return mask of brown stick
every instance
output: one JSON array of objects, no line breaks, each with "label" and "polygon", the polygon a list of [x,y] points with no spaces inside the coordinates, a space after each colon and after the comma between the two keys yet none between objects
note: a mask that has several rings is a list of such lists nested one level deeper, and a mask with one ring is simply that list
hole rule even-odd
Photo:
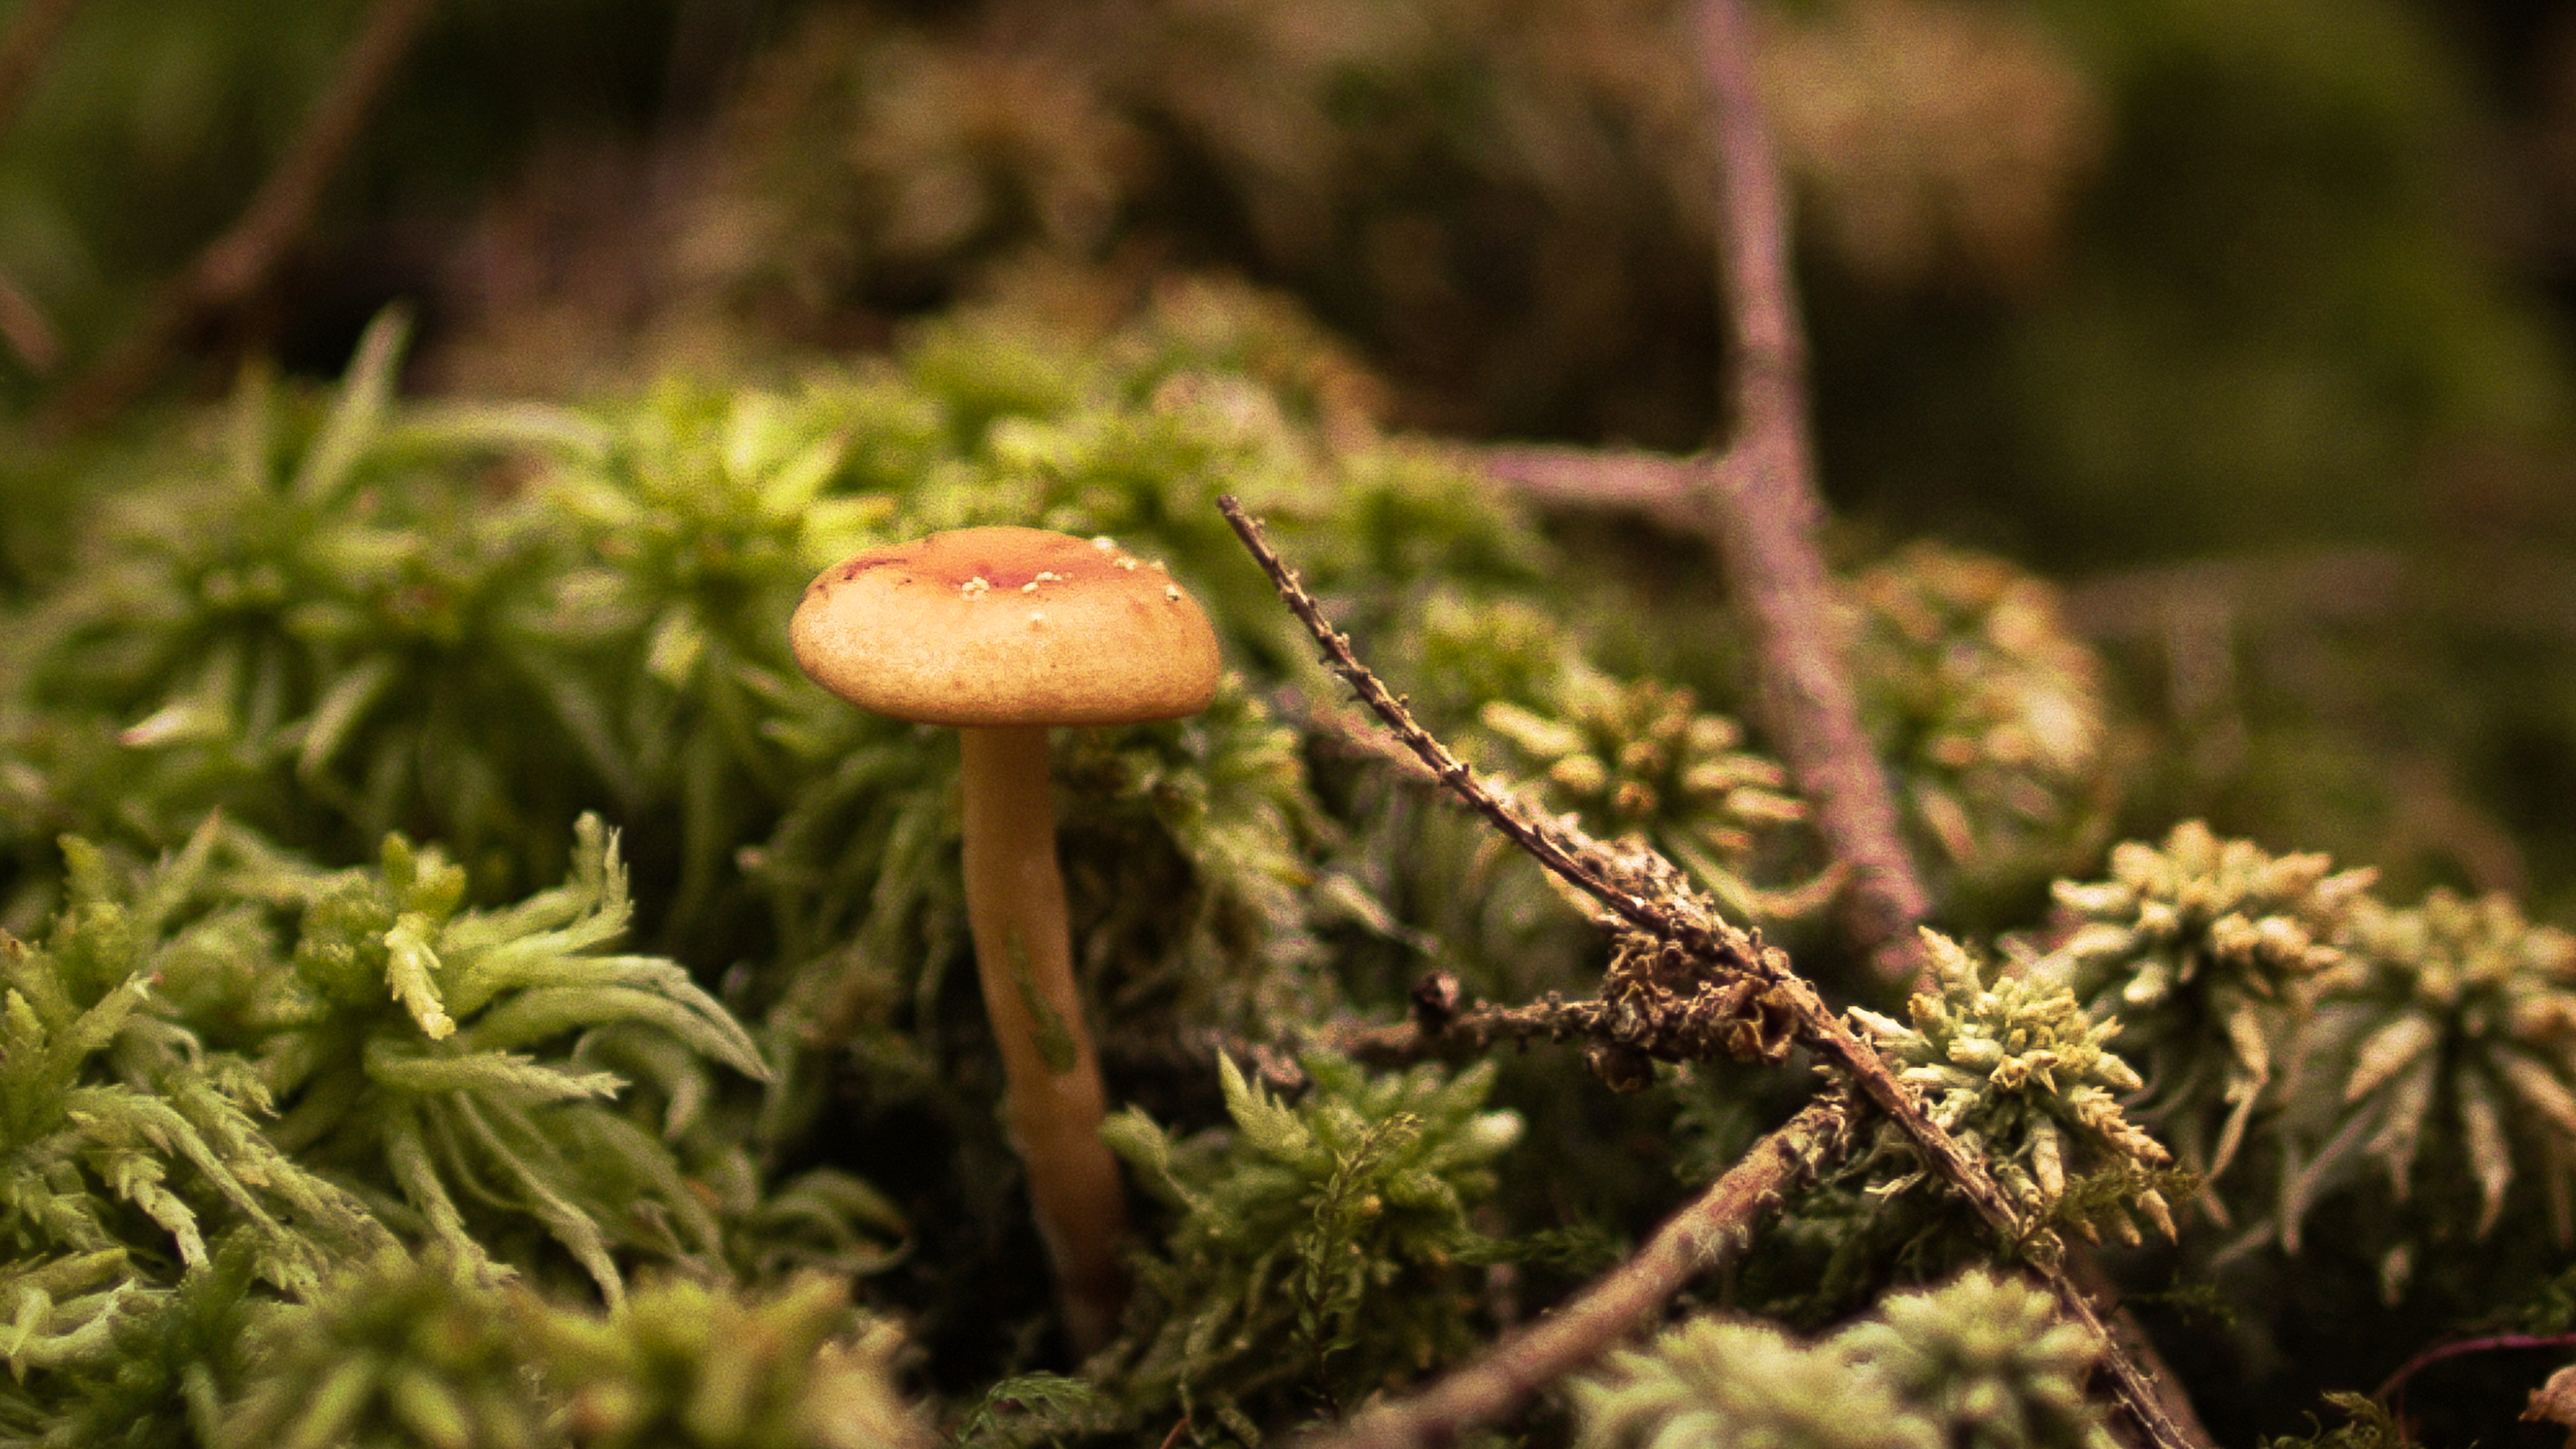
[{"label": "brown stick", "polygon": [[14,122],[76,6],[78,0],[26,0],[12,17],[5,34],[0,34],[0,132]]},{"label": "brown stick", "polygon": [[1221,512],[1272,581],[1282,600],[1322,647],[1326,665],[1352,689],[1358,700],[1376,714],[1430,775],[1551,872],[1590,895],[1630,925],[1660,934],[1669,922],[1655,905],[1621,883],[1595,859],[1580,858],[1569,840],[1589,841],[1566,829],[1550,829],[1512,802],[1495,795],[1473,776],[1471,768],[1413,719],[1407,707],[1359,660],[1347,637],[1334,628],[1298,576],[1268,543],[1263,524],[1246,513],[1237,499],[1227,494],[1217,500]]},{"label": "brown stick", "polygon": [[0,273],[0,337],[28,370],[40,376],[50,373],[60,360],[60,337],[35,300],[9,276]]},{"label": "brown stick", "polygon": [[1422,1391],[1371,1408],[1340,1429],[1306,1440],[1301,1449],[1433,1449],[1513,1413],[1541,1389],[1592,1362],[1640,1329],[1695,1275],[1718,1268],[1743,1251],[1755,1222],[1797,1186],[1844,1155],[1851,1145],[1853,1110],[1850,1098],[1837,1093],[1812,1102],[1786,1124],[1761,1140],[1712,1186],[1662,1225],[1633,1256],[1545,1317],[1515,1330],[1473,1361],[1456,1368]]},{"label": "brown stick", "polygon": [[2110,1334],[2089,1298],[2069,1279],[2062,1263],[2063,1247],[2049,1230],[2024,1222],[1982,1162],[1928,1115],[1920,1099],[1791,966],[1785,953],[1719,918],[1706,904],[1677,886],[1681,872],[1649,853],[1621,855],[1589,837],[1570,819],[1544,821],[1487,788],[1359,661],[1348,639],[1331,626],[1296,574],[1268,544],[1263,528],[1229,495],[1217,505],[1297,617],[1322,647],[1326,663],[1444,786],[1550,871],[1602,903],[1615,920],[1729,970],[1757,977],[1797,1024],[1799,1037],[1896,1124],[1932,1171],[1960,1195],[2002,1242],[2012,1244],[2051,1287],[2063,1312],[2083,1326],[2099,1346],[2119,1400],[2159,1449],[2194,1449],[2162,1406],[2159,1386]]},{"label": "brown stick", "polygon": [[1597,1001],[1564,1002],[1552,991],[1543,1001],[1520,1007],[1480,1006],[1468,1009],[1429,1030],[1416,1021],[1371,1026],[1347,1025],[1327,1028],[1316,1036],[1319,1045],[1342,1055],[1373,1064],[1403,1064],[1429,1057],[1461,1059],[1484,1053],[1503,1043],[1556,1042],[1604,1037],[1604,1007]]},{"label": "brown stick", "polygon": [[[1833,624],[1835,605],[1816,539],[1822,518],[1804,399],[1805,343],[1796,308],[1783,195],[1753,70],[1743,0],[1699,0],[1699,53],[1712,107],[1721,221],[1720,287],[1729,316],[1735,435],[1700,491],[1760,664],[1766,718],[1835,858],[1854,867],[1850,926],[1886,979],[1924,983],[1929,966],[1912,929],[1928,912],[1929,897],[1903,845],[1894,800],[1859,718],[1857,699]],[[2031,1255],[2062,1307],[2100,1342],[2117,1397],[2152,1443],[2174,1449],[2194,1442],[2167,1404],[2175,1395],[2124,1348],[2055,1255]],[[1908,1096],[1902,1106],[1880,1094],[1877,1074],[1855,1070],[1855,1080],[1905,1131],[1936,1169],[1999,1232],[2015,1220],[1984,1168],[1958,1150]],[[1848,1029],[1830,1015],[1820,1025],[1820,1048],[1843,1063]]]},{"label": "brown stick", "polygon": [[271,278],[292,244],[308,229],[325,192],[436,5],[436,0],[375,0],[325,92],[234,225],[200,252],[185,270],[165,284],[140,324],[108,357],[57,395],[38,422],[39,434],[59,437],[111,415],[150,385],[193,330],[209,317],[247,300]]},{"label": "brown stick", "polygon": [[[0,33],[0,134],[4,134],[17,118],[77,5],[78,0],[26,0],[11,18],[5,33]],[[60,358],[60,339],[34,299],[11,278],[0,276],[0,338],[30,371],[40,375],[50,372]]]},{"label": "brown stick", "polygon": [[1701,468],[1688,460],[1646,452],[1532,445],[1475,448],[1464,453],[1467,463],[1485,475],[1507,483],[1541,507],[1632,510],[1680,533],[1701,534],[1709,521],[1692,496]]},{"label": "brown stick", "polygon": [[1920,980],[1925,967],[1911,928],[1928,912],[1928,896],[1901,840],[1895,803],[1859,718],[1857,701],[1834,625],[1835,601],[1815,538],[1824,512],[1816,491],[1803,385],[1805,347],[1794,298],[1784,205],[1750,59],[1747,25],[1741,0],[1701,0],[1698,49],[1712,105],[1722,222],[1720,283],[1731,326],[1733,441],[1704,474],[1695,499],[1707,515],[1760,665],[1766,719],[1833,855],[1854,869],[1847,907],[1849,929],[1888,980]]}]

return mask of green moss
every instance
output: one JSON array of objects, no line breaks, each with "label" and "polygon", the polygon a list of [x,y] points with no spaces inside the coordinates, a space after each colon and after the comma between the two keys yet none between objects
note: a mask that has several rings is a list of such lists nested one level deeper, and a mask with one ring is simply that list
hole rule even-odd
[{"label": "green moss", "polygon": [[[2054,888],[2069,931],[2038,968],[2061,981],[2098,1019],[2122,1021],[2126,1042],[2144,1066],[2149,1091],[2139,1115],[2178,1144],[2185,1166],[2214,1177],[2228,1167],[2275,1071],[2275,1057],[2292,1055],[2320,973],[2340,958],[2332,942],[2373,878],[2367,869],[2336,873],[2322,854],[2272,856],[2247,840],[2222,841],[2198,821],[2175,827],[2160,849],[2132,842],[2114,849],[2110,881]],[[2211,1044],[2225,1042],[2224,1058],[2212,1061]]]},{"label": "green moss", "polygon": [[1474,1343],[1475,1300],[1463,1271],[1504,1251],[1471,1223],[1471,1209],[1494,1191],[1494,1161],[1522,1136],[1518,1116],[1485,1108],[1495,1073],[1483,1066],[1451,1076],[1433,1067],[1377,1076],[1331,1056],[1309,1055],[1302,1063],[1313,1084],[1302,1101],[1281,1103],[1222,1057],[1218,1063],[1232,1129],[1178,1138],[1133,1109],[1110,1124],[1110,1141],[1172,1217],[1161,1250],[1139,1264],[1139,1301],[1126,1336],[1110,1356],[1106,1380],[1142,1418],[1193,1402],[1233,1406],[1264,1419],[1338,1412],[1375,1388],[1402,1383],[1460,1354]]},{"label": "green moss", "polygon": [[[1314,1054],[1302,1098],[1205,1069],[1209,1054],[1275,1063],[1440,1003],[1620,995],[1658,943],[1607,936],[1527,861],[1377,748],[1209,503],[1237,490],[1428,723],[1539,806],[1670,856],[1740,916],[1796,905],[1818,862],[1781,775],[1720,679],[1659,677],[1654,661],[1728,657],[1725,638],[1660,639],[1661,606],[1437,449],[1376,434],[1337,355],[1261,298],[1210,288],[1077,343],[1002,311],[963,313],[883,358],[742,386],[684,379],[571,407],[398,401],[399,326],[385,323],[337,388],[307,392],[252,375],[203,437],[163,436],[93,459],[79,565],[0,619],[0,846],[8,875],[0,1263],[1,1426],[56,1438],[130,1408],[147,1443],[255,1432],[432,1441],[561,1432],[576,1412],[610,1438],[800,1443],[810,1406],[886,1382],[894,1340],[863,1322],[907,1314],[922,1384],[963,1442],[1242,1442],[1341,1416],[1463,1360],[1644,1232],[1806,1090],[1750,1064],[1623,1074],[1635,1098],[1593,1097],[1577,1050],[1539,1042],[1513,1064],[1368,1068]],[[1860,1019],[2036,1225],[2124,1240],[2172,1218],[2188,1262],[2294,1246],[2307,1208],[2369,1220],[2379,1182],[2409,1183],[2399,1073],[2338,1095],[2426,1019],[2472,1078],[2538,1114],[2464,1156],[2496,1241],[2533,1237],[2495,1202],[2551,1183],[2553,936],[2495,907],[2436,898],[2411,915],[2360,901],[2361,878],[2187,827],[2057,891],[2061,920],[1993,971],[1945,940],[1911,1021]],[[1003,1138],[959,901],[953,740],[843,708],[794,672],[782,622],[812,572],[851,548],[944,526],[1027,521],[1121,540],[1165,562],[1208,604],[1231,672],[1201,717],[1054,737],[1056,804],[1083,986],[1140,1188],[1135,1300],[1120,1343],[1073,1378],[1052,1377],[1042,1260]],[[1976,920],[2090,837],[2114,720],[2035,582],[1990,563],[1910,550],[1861,579],[1861,682],[1947,911]],[[1972,1225],[1893,1132],[1870,1128],[1848,1169],[1774,1218],[1724,1293],[1808,1322],[2012,1249]],[[1953,1316],[2019,1323],[2032,1358],[1917,1320],[1879,1334],[1895,1416],[2005,1448],[2083,1443],[2059,1333],[1996,1297]],[[1733,1327],[1699,1347],[1699,1392],[1787,1435],[1844,1431],[1735,1383],[1738,1359],[1856,1394],[1853,1363]],[[2436,1254],[2434,1187],[2350,1243]],[[459,1328],[453,1344],[414,1342],[367,1294]],[[1775,1059],[1790,1047],[1774,1002],[1746,1044]],[[2152,1129],[2215,1186],[2168,1171]],[[495,1399],[504,1361],[543,1380]]]},{"label": "green moss", "polygon": [[1573,1390],[1584,1446],[1666,1449],[1681,1445],[1785,1446],[1789,1449],[1917,1449],[1944,1444],[1983,1449],[2107,1449],[2115,1440],[2083,1389],[2098,1352],[2083,1329],[2060,1319],[2045,1289],[1972,1270],[1935,1289],[1888,1296],[1873,1315],[1817,1342],[1800,1342],[1766,1325],[1706,1315],[1669,1330],[1643,1348],[1614,1353],[1604,1373],[1577,1382]]}]

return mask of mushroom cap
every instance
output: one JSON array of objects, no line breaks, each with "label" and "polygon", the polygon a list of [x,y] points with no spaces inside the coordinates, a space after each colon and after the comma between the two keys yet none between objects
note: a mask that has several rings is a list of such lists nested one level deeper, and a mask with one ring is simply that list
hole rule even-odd
[{"label": "mushroom cap", "polygon": [[1220,671],[1217,638],[1204,612],[1157,564],[1146,563],[1109,542],[1017,526],[954,530],[859,553],[823,571],[808,587],[790,623],[791,646],[803,670],[823,687],[868,711],[910,721],[950,725],[1107,724],[1167,719],[1198,713],[1213,699]]}]

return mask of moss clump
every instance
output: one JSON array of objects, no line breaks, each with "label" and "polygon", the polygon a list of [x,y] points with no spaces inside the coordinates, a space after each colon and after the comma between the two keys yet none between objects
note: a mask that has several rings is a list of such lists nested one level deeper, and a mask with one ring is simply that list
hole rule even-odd
[{"label": "moss clump", "polygon": [[2222,840],[2199,822],[2185,822],[2159,848],[2131,841],[2113,849],[2110,881],[2054,887],[2065,923],[2062,938],[2037,968],[2063,983],[2097,1018],[2119,1018],[2147,1083],[2140,1118],[2176,1143],[2185,1167],[2214,1178],[2230,1165],[2280,1057],[2296,1054],[2292,1036],[2304,1019],[2321,973],[2342,958],[2333,942],[2374,878],[2369,870],[2336,872],[2322,854],[2271,855],[2247,840]]},{"label": "moss clump", "polygon": [[[2472,1235],[2483,1239],[2496,1228],[2517,1181],[2540,1186],[2553,1234],[2562,1247],[2571,1237],[2570,1197],[2576,1186],[2576,1035],[2576,937],[2527,921],[2514,901],[2497,895],[2472,900],[2438,890],[2414,908],[2394,908],[2371,900],[2354,913],[2343,936],[2345,959],[2326,977],[2318,1015],[2320,1070],[2310,1130],[2317,1144],[2308,1180],[2321,1185],[2372,1166],[2401,1203],[2425,1180],[2455,1181],[2464,1169],[2478,1192]],[[2301,1203],[2284,1204],[2292,1243]]]},{"label": "moss clump", "polygon": [[2066,627],[2049,584],[1998,559],[1918,542],[1856,574],[1846,586],[1855,623],[1853,649],[1864,719],[1879,753],[1892,769],[1917,852],[1945,878],[1946,893],[1995,904],[2070,867],[2101,844],[2117,784],[2102,665]]},{"label": "moss clump", "polygon": [[1979,1449],[2107,1449],[2116,1442],[2083,1390],[2099,1351],[2082,1328],[2059,1319],[2049,1294],[2033,1285],[1976,1269],[1934,1289],[1888,1296],[1875,1314],[1819,1341],[1802,1342],[1764,1325],[1704,1316],[1667,1331],[1643,1349],[1614,1353],[1605,1373],[1575,1383],[1574,1400],[1585,1449],[1676,1449],[1682,1445],[1779,1446],[1783,1449],[1927,1449],[1944,1444]]},{"label": "moss clump", "polygon": [[1492,1261],[1505,1249],[1472,1224],[1470,1211],[1495,1189],[1494,1162],[1523,1135],[1519,1116],[1485,1107],[1496,1074],[1489,1064],[1452,1075],[1430,1066],[1381,1077],[1325,1054],[1302,1061],[1312,1085],[1300,1101],[1281,1102],[1222,1057],[1218,1068],[1233,1129],[1178,1139],[1132,1109],[1109,1126],[1110,1141],[1172,1216],[1161,1251],[1143,1263],[1128,1336],[1109,1356],[1109,1382],[1146,1416],[1178,1401],[1230,1405],[1276,1423],[1278,1413],[1334,1412],[1376,1389],[1400,1384],[1471,1347],[1477,1304],[1461,1274],[1469,1263]]},{"label": "moss clump", "polygon": [[[2062,984],[2036,973],[1984,966],[1963,948],[1928,930],[1923,934],[1935,984],[1913,995],[1907,1024],[1856,1007],[1850,1014],[1905,1083],[1922,1096],[1927,1115],[1984,1163],[2026,1224],[2024,1242],[2000,1243],[1926,1163],[1909,1138],[1887,1122],[1871,1129],[1859,1151],[1789,1206],[1779,1227],[1783,1272],[1764,1266],[1755,1274],[1785,1309],[1807,1317],[1844,1312],[1889,1277],[1930,1277],[1990,1259],[1999,1251],[2056,1256],[2058,1227],[2094,1242],[2105,1232],[2124,1245],[2140,1243],[2139,1216],[2171,1239],[2179,1228],[2165,1194],[2179,1184],[2167,1149],[2127,1117],[2121,1101],[2141,1083],[2109,1043],[2117,1027],[2095,1022]],[[1808,1263],[1790,1248],[1820,1249],[1821,1263]]]}]

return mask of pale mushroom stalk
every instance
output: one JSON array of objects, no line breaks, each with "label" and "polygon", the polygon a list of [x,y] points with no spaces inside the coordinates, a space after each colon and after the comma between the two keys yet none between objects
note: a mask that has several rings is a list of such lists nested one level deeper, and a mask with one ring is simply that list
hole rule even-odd
[{"label": "pale mushroom stalk", "polygon": [[1012,1143],[1027,1169],[1036,1222],[1057,1275],[1058,1295],[1069,1338],[1085,1353],[1113,1337],[1126,1283],[1115,1250],[1125,1228],[1123,1190],[1116,1161],[1100,1136],[1107,1098],[1073,974],[1066,899],[1056,858],[1047,726],[963,726],[963,863],[965,894],[984,1000],[1006,1073],[1005,1119]]},{"label": "pale mushroom stalk", "polygon": [[808,589],[789,628],[798,661],[814,680],[854,704],[889,717],[958,727],[963,744],[963,842],[968,910],[985,1004],[1005,1071],[1004,1125],[1027,1170],[1035,1217],[1056,1275],[1059,1307],[1072,1345],[1086,1356],[1113,1338],[1127,1288],[1117,1254],[1124,1227],[1123,1189],[1115,1160],[1101,1139],[1107,1095],[1081,1009],[1062,878],[1056,860],[1046,732],[1051,725],[1105,725],[1180,718],[1206,708],[1221,671],[1217,642],[1206,616],[1167,575],[1109,542],[1021,528],[976,528],[866,551],[825,570]]}]

